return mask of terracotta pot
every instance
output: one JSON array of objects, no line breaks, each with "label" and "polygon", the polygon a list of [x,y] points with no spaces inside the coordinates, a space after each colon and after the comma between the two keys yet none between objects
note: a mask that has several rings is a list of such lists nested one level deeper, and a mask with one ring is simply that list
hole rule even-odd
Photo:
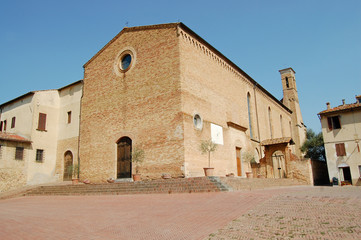
[{"label": "terracotta pot", "polygon": [[205,176],[213,176],[214,168],[203,168],[204,170]]},{"label": "terracotta pot", "polygon": [[133,181],[140,181],[141,179],[141,174],[133,174]]},{"label": "terracotta pot", "polygon": [[247,179],[248,178],[253,178],[253,173],[251,172],[246,172]]}]

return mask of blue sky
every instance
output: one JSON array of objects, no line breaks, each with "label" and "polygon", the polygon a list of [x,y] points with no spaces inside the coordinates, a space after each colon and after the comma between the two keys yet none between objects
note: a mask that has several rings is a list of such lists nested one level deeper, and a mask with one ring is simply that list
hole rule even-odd
[{"label": "blue sky", "polygon": [[168,1],[78,0],[0,0],[0,81],[1,85],[0,104],[33,90],[56,89],[83,78],[83,65],[110,40],[127,25],[131,27],[181,21],[236,64],[277,98],[282,99],[282,87],[278,70],[289,67],[295,70],[300,103],[304,121],[307,126],[317,132],[321,129],[317,114],[326,108],[326,102],[330,102],[332,106],[339,106],[345,98],[347,103],[355,103],[355,95],[361,95],[361,0],[270,0],[206,1],[198,0]]}]

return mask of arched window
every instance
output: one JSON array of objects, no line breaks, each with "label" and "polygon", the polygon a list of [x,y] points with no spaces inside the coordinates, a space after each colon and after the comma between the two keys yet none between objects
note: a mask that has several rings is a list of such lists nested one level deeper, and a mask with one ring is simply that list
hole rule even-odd
[{"label": "arched window", "polygon": [[247,95],[247,99],[248,113],[249,125],[250,137],[253,138],[252,124],[251,109],[250,96],[249,92]]},{"label": "arched window", "polygon": [[268,110],[269,124],[270,129],[270,133],[271,139],[273,138],[273,134],[272,123],[271,113],[271,109],[269,106]]}]

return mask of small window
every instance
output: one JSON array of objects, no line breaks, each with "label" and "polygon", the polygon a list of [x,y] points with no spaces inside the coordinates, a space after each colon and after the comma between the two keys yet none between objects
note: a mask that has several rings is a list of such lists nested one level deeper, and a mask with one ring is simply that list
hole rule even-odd
[{"label": "small window", "polygon": [[68,112],[67,113],[67,123],[70,124],[71,122],[71,116],[72,112],[70,111]]},{"label": "small window", "polygon": [[15,160],[23,160],[24,154],[24,148],[22,147],[16,147],[15,154]]},{"label": "small window", "polygon": [[43,162],[43,158],[44,150],[40,149],[37,149],[36,156],[36,162]]},{"label": "small window", "polygon": [[44,131],[46,131],[46,114],[42,113],[39,113],[38,127],[37,130]]},{"label": "small window", "polygon": [[3,121],[1,121],[0,124],[0,132],[4,131],[3,130]]},{"label": "small window", "polygon": [[335,116],[331,117],[328,117],[327,119],[328,123],[328,127],[330,131],[334,129],[339,129],[341,128],[341,124],[340,121],[339,116]]},{"label": "small window", "polygon": [[11,128],[15,128],[16,117],[13,117],[12,120],[11,124]]},{"label": "small window", "polygon": [[7,125],[7,121],[5,120],[4,119],[3,124],[4,131],[6,131]]},{"label": "small window", "polygon": [[198,130],[202,130],[203,126],[203,123],[202,119],[199,114],[195,114],[193,117],[193,119],[194,127]]},{"label": "small window", "polygon": [[344,143],[338,143],[340,144],[335,144],[336,150],[336,155],[339,156],[346,156],[345,145]]},{"label": "small window", "polygon": [[125,54],[121,59],[120,66],[122,70],[127,70],[131,64],[132,58],[133,57],[129,54]]},{"label": "small window", "polygon": [[286,83],[286,87],[289,88],[289,81],[287,76],[285,79]]},{"label": "small window", "polygon": [[358,167],[359,169],[359,173],[361,179],[361,165],[359,165]]}]

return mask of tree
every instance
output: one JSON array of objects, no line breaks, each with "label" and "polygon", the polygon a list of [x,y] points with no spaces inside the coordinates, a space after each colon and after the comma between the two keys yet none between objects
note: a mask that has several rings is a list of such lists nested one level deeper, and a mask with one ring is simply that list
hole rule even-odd
[{"label": "tree", "polygon": [[323,139],[322,132],[316,134],[312,129],[308,129],[306,135],[307,138],[303,145],[302,144],[301,151],[304,153],[306,153],[305,157],[313,160],[324,161],[326,160],[324,143]]},{"label": "tree", "polygon": [[216,144],[211,141],[213,140],[203,140],[200,145],[200,149],[202,153],[203,154],[208,153],[208,166],[210,169],[210,156],[211,152],[215,151],[217,147],[217,145]]}]

